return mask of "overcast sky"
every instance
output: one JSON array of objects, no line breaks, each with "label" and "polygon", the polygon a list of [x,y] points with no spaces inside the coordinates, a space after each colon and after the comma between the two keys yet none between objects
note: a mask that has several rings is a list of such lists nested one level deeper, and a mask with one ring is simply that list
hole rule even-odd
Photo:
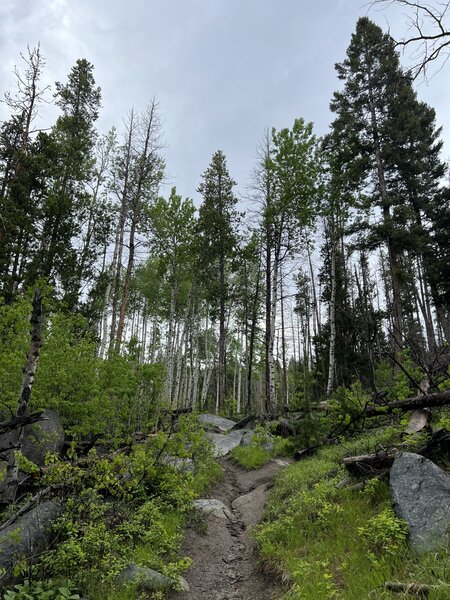
[{"label": "overcast sky", "polygon": [[[361,0],[159,0],[0,0],[0,93],[13,88],[13,66],[20,63],[20,51],[39,42],[47,61],[45,81],[64,81],[76,59],[83,57],[94,63],[96,83],[102,87],[103,105],[98,125],[100,131],[105,132],[113,125],[120,129],[123,117],[131,107],[143,108],[154,95],[159,100],[167,146],[165,153],[170,185],[176,185],[180,194],[198,199],[196,188],[214,150],[221,149],[226,153],[230,174],[239,184],[238,191],[243,195],[255,161],[255,148],[266,127],[290,127],[297,116],[313,122],[318,135],[326,133],[331,117],[328,107],[333,92],[339,85],[333,65],[343,59],[358,17],[367,14],[395,36],[406,33],[406,16],[399,11],[374,12]],[[444,126],[445,158],[450,157],[449,65],[428,82],[418,86],[419,97],[436,108],[438,123]],[[402,63],[409,64],[406,55]]]}]

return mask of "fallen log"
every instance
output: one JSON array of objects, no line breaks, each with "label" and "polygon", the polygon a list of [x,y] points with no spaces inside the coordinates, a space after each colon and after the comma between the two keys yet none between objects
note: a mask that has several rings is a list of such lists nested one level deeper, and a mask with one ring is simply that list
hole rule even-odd
[{"label": "fallen log", "polygon": [[256,420],[254,415],[247,415],[247,416],[243,418],[234,425],[229,431],[233,431],[245,428],[252,420]]},{"label": "fallen log", "polygon": [[431,591],[439,591],[450,590],[450,585],[446,584],[428,585],[424,584],[414,583],[392,582],[388,581],[384,584],[385,589],[393,592],[402,593],[407,593],[415,595],[427,597]]},{"label": "fallen log", "polygon": [[427,394],[388,403],[382,406],[367,406],[361,414],[361,418],[365,418],[390,414],[396,410],[401,410],[405,411],[414,410],[432,407],[442,407],[450,404],[450,390],[445,390],[445,391],[432,394]]},{"label": "fallen log", "polygon": [[396,449],[391,449],[389,450],[383,450],[376,453],[357,456],[346,457],[343,460],[344,465],[349,473],[354,476],[358,476],[377,475],[391,467],[395,458],[396,453]]},{"label": "fallen log", "polygon": [[[382,473],[391,467],[397,453],[403,449],[400,445],[398,448],[392,448],[384,449],[375,453],[357,456],[351,456],[343,459],[343,463],[347,470],[351,475],[358,476],[374,475]],[[450,457],[450,432],[445,429],[440,429],[432,435],[426,444],[416,451],[416,453],[427,458],[431,458],[438,457],[442,459]]]}]

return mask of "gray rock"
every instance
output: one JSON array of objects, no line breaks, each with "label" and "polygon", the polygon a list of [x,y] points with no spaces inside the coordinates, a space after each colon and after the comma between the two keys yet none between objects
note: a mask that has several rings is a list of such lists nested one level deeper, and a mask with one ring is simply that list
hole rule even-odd
[{"label": "gray rock", "polygon": [[45,458],[48,453],[57,454],[61,453],[65,438],[64,429],[60,417],[53,411],[46,409],[43,413],[44,419],[36,423],[25,427],[22,451],[23,455],[38,466],[44,466],[45,462]]},{"label": "gray rock", "polygon": [[291,423],[285,418],[280,418],[275,426],[275,434],[285,438],[294,436],[295,432],[293,427]]},{"label": "gray rock", "polygon": [[[45,458],[48,453],[54,453],[58,454],[62,449],[65,438],[63,426],[61,420],[57,414],[53,411],[45,409],[42,416],[43,418],[36,423],[25,427],[22,448],[22,454],[30,461],[39,466],[44,466],[45,462]],[[0,436],[0,448],[6,449],[11,446],[12,432]]]},{"label": "gray rock", "polygon": [[207,499],[198,499],[194,500],[194,505],[197,511],[205,516],[214,516],[218,518],[232,519],[232,514],[223,502],[216,499],[211,498]]},{"label": "gray rock", "polygon": [[[242,446],[247,447],[254,444],[255,431],[251,430],[245,432],[242,437],[240,444]],[[269,452],[272,452],[274,449],[273,437],[271,434],[267,434],[266,439],[268,440],[263,444],[263,448]]]},{"label": "gray rock", "polygon": [[36,559],[42,551],[48,547],[50,540],[50,530],[51,526],[61,513],[61,506],[54,501],[48,500],[38,505],[25,514],[12,524],[0,531],[0,573],[4,573],[0,579],[2,584],[7,582],[11,579],[13,566],[25,558],[28,562],[33,562],[33,557]]},{"label": "gray rock", "polygon": [[225,435],[224,434],[212,433],[209,434],[213,442],[213,453],[216,458],[224,456],[231,452],[235,447],[239,446],[243,435],[243,430],[236,430],[238,431],[233,431]]},{"label": "gray rock", "polygon": [[119,573],[116,579],[117,583],[123,585],[130,584],[137,585],[139,589],[150,592],[157,591],[166,591],[175,587],[177,582],[173,579],[166,576],[152,569],[131,563]]},{"label": "gray rock", "polygon": [[198,418],[200,423],[202,423],[205,429],[219,433],[226,433],[232,429],[236,424],[235,422],[229,419],[213,414],[207,413],[203,413],[205,414],[200,414]]},{"label": "gray rock", "polygon": [[397,515],[408,523],[411,547],[418,553],[435,550],[447,544],[448,538],[447,530],[450,525],[450,476],[428,459],[416,454],[405,452],[397,455],[392,466],[390,476],[390,484],[393,506]]},{"label": "gray rock", "polygon": [[183,473],[192,473],[195,469],[193,460],[189,458],[185,458],[169,456],[160,458],[162,464],[171,466]]}]

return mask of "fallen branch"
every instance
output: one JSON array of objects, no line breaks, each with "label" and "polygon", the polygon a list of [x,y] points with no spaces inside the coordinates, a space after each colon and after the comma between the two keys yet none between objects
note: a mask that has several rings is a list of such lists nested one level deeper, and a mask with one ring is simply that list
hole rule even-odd
[{"label": "fallen branch", "polygon": [[18,416],[14,417],[9,420],[0,422],[0,434],[4,434],[14,430],[21,427],[35,423],[42,419],[47,418],[42,416],[44,412],[40,411],[40,412],[31,413],[30,415]]},{"label": "fallen branch", "polygon": [[364,455],[347,457],[343,459],[344,466],[351,475],[358,476],[364,475],[377,474],[391,467],[395,458],[396,453],[393,448],[392,450],[385,450],[372,454],[368,454]]},{"label": "fallen branch", "polygon": [[[357,476],[383,473],[391,467],[397,453],[403,449],[400,447],[384,449],[376,453],[357,456],[351,456],[343,459],[343,463],[347,470],[352,475]],[[415,452],[420,455],[429,458],[436,455],[442,458],[447,458],[450,454],[450,432],[445,429],[440,429],[431,436],[427,443]]]},{"label": "fallen branch", "polygon": [[25,504],[12,516],[5,522],[0,525],[0,531],[6,528],[11,525],[19,518],[23,515],[27,513],[34,505],[41,501],[44,497],[48,495],[52,492],[62,489],[67,486],[69,482],[65,482],[63,483],[51,484],[37,493],[33,498]]},{"label": "fallen branch", "polygon": [[437,393],[418,396],[388,403],[382,406],[367,406],[359,418],[365,418],[390,414],[396,410],[401,410],[405,411],[414,410],[432,407],[442,407],[450,404],[450,390],[445,390],[445,391]]},{"label": "fallen branch", "polygon": [[239,430],[244,428],[247,425],[253,420],[255,419],[255,415],[248,415],[242,419],[235,424],[230,430],[231,431]]}]

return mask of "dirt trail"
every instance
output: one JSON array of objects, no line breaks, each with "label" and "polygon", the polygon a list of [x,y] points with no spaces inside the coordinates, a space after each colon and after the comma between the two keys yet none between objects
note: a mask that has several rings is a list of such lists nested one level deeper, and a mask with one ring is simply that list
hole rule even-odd
[{"label": "dirt trail", "polygon": [[209,496],[222,501],[230,511],[220,516],[209,515],[206,520],[207,531],[203,533],[191,528],[187,529],[182,554],[192,557],[193,563],[185,576],[191,591],[174,594],[170,597],[174,600],[268,600],[279,598],[280,590],[275,581],[263,574],[259,568],[258,559],[250,532],[253,526],[260,521],[272,479],[279,470],[288,464],[285,460],[274,459],[257,471],[245,471],[227,459],[223,459],[224,477]]}]

